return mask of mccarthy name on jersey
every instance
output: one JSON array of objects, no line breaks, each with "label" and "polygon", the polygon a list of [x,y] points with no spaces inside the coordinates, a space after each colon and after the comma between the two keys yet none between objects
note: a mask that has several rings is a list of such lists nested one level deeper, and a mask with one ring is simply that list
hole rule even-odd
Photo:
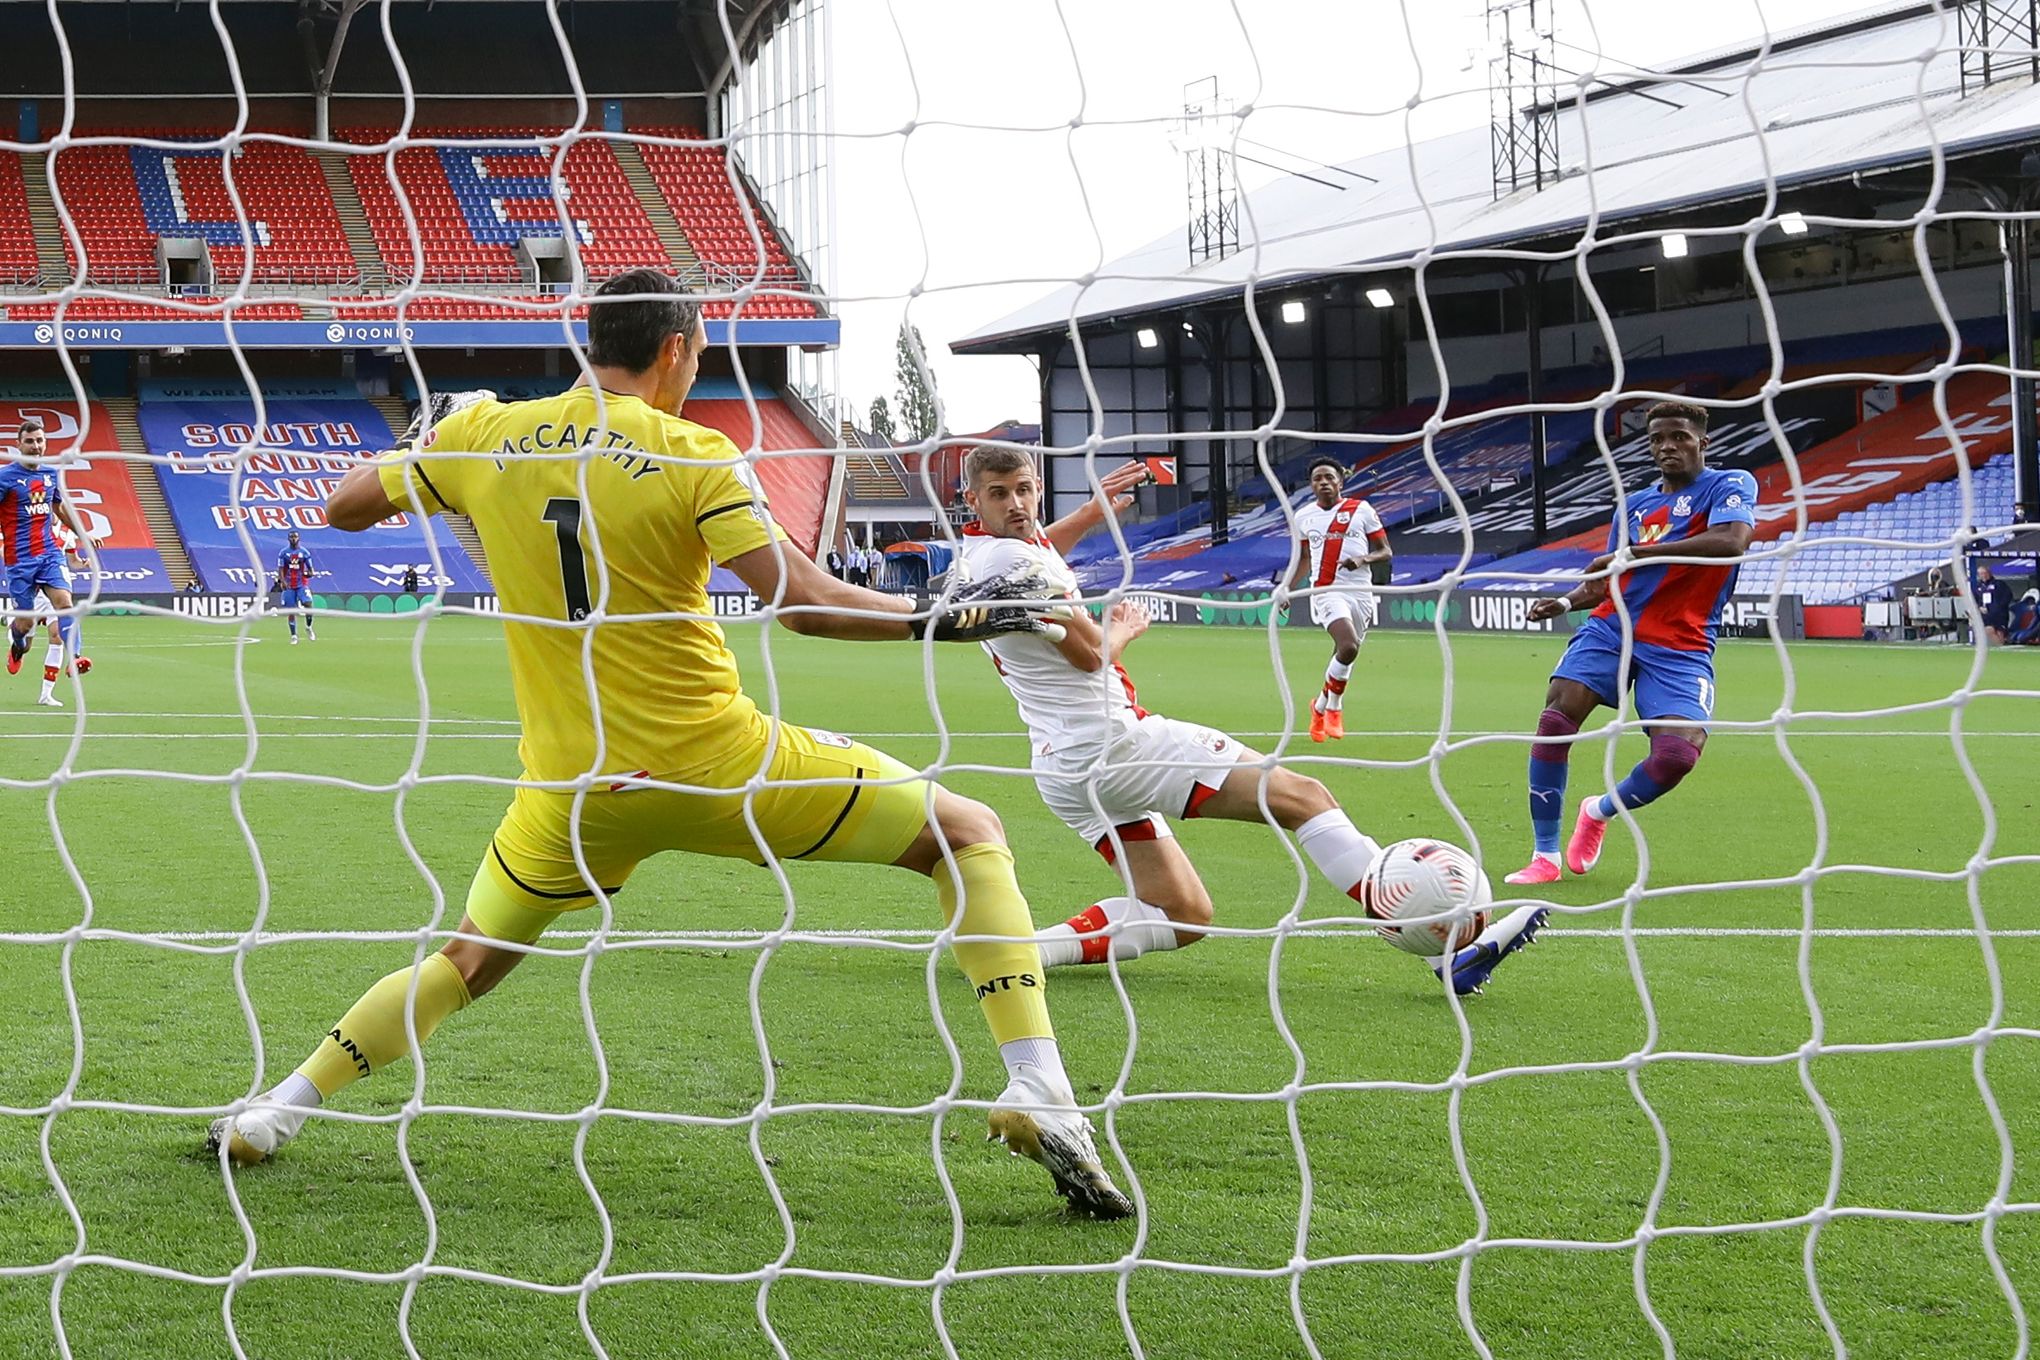
[{"label": "mccarthy name on jersey", "polygon": [[[550,398],[516,402],[478,400],[441,419],[420,446],[382,459],[382,485],[393,505],[427,514],[452,511],[469,515],[482,540],[502,607],[512,680],[523,731],[520,752],[526,771],[535,779],[561,782],[592,771],[680,777],[718,768],[728,756],[757,742],[763,720],[741,689],[735,661],[712,617],[706,589],[711,566],[783,539],[741,454],[725,436],[618,393],[599,397],[585,385]],[[601,609],[599,627],[585,625]]]}]

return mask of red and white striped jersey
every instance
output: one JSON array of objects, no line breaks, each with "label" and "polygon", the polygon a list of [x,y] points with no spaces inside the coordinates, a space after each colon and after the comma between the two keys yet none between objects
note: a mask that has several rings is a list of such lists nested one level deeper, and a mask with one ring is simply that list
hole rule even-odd
[{"label": "red and white striped jersey", "polygon": [[1367,588],[1373,583],[1367,566],[1349,569],[1340,565],[1344,558],[1357,558],[1387,542],[1383,523],[1369,502],[1357,497],[1347,497],[1328,508],[1320,507],[1314,500],[1296,512],[1296,525],[1308,562],[1305,583],[1312,586],[1340,585]]},{"label": "red and white striped jersey", "polygon": [[[1001,634],[981,643],[1015,699],[1035,754],[1081,759],[1101,756],[1110,742],[1145,714],[1138,704],[1133,683],[1122,666],[1114,664],[1089,673],[1076,669],[1052,642],[1037,634]],[[1078,596],[1077,578],[1045,536],[1029,541],[992,536],[973,524],[965,529],[957,564],[964,580],[980,580],[1032,566],[1050,582],[1046,598]]]}]

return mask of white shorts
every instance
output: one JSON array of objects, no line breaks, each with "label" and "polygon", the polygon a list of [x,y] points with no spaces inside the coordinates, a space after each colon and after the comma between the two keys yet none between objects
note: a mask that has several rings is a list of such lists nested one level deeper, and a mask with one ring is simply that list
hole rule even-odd
[{"label": "white shorts", "polygon": [[1345,619],[1351,623],[1359,639],[1363,640],[1376,615],[1376,597],[1369,592],[1332,588],[1310,596],[1311,621],[1315,626],[1328,627],[1334,620]]},{"label": "white shorts", "polygon": [[1167,816],[1196,816],[1196,808],[1229,778],[1242,753],[1238,741],[1214,729],[1149,713],[1121,733],[1097,763],[1077,765],[1048,756],[1035,759],[1036,783],[1048,808],[1109,860],[1116,858],[1110,831],[1115,830],[1123,841],[1169,838]]}]

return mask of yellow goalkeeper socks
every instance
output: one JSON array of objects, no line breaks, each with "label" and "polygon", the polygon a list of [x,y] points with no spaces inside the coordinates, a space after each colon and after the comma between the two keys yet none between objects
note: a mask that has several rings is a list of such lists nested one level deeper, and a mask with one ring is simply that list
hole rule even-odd
[{"label": "yellow goalkeeper socks", "polygon": [[[945,864],[937,864],[933,876],[945,922],[955,921],[958,934],[1009,937],[972,942],[959,939],[953,947],[957,962],[976,988],[978,1000],[996,1042],[1003,1045],[1016,1040],[1053,1037],[1045,997],[1045,974],[1034,939],[1034,925],[1016,879],[1012,855],[1005,846],[986,842],[955,851],[956,877]],[[955,877],[961,879],[962,913],[959,921]]]},{"label": "yellow goalkeeper socks", "polygon": [[362,995],[296,1071],[316,1087],[322,1098],[331,1098],[337,1091],[405,1056],[409,1050],[404,1014],[414,971],[418,976],[414,1026],[421,1045],[445,1018],[466,1006],[471,998],[458,968],[442,954],[435,953],[416,968],[404,968],[381,979]]}]

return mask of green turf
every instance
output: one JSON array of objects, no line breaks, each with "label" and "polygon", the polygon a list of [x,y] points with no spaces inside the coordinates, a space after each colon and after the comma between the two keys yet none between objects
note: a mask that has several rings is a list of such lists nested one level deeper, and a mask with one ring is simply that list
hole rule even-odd
[{"label": "green turf", "polygon": [[[1139,1225],[1067,1220],[1038,1172],[983,1144],[981,1112],[894,1114],[828,1106],[924,1106],[951,1086],[922,952],[805,942],[779,948],[615,949],[596,960],[538,958],[431,1043],[425,1101],[545,1112],[552,1121],[431,1112],[409,1124],[407,1177],[393,1117],[414,1092],[408,1064],[348,1092],[334,1108],[388,1122],[316,1121],[276,1164],[237,1177],[261,1270],[350,1269],[379,1279],[264,1274],[233,1289],[228,1312],[250,1357],[400,1356],[399,1316],[426,1357],[587,1356],[586,1325],[613,1357],[851,1356],[940,1355],[938,1314],[962,1357],[1129,1356],[1118,1296],[1146,1356],[1301,1357],[1300,1314],[1322,1356],[1472,1356],[1455,1300],[1464,1243],[1496,1239],[1466,1270],[1470,1320],[1497,1357],[1660,1356],[1635,1278],[1682,1356],[1829,1356],[1834,1350],[1806,1282],[1804,1225],[1569,1251],[1535,1243],[1629,1244],[1659,1187],[1658,1115],[1671,1160],[1654,1221],[1660,1230],[1798,1219],[1826,1199],[1833,1151],[1809,1083],[1842,1137],[1837,1204],[1973,1216],[1997,1195],[2002,1152],[1976,1079],[1988,1078],[2016,1151],[2006,1200],[2039,1201],[2040,1059],[2029,1036],[1959,1043],[1992,1021],[1992,979],[1976,937],[1811,937],[1807,962],[1827,1044],[1958,1043],[1796,1058],[1815,1032],[1793,936],[1637,935],[1633,968],[1616,927],[1760,927],[2036,928],[2034,861],[1960,878],[1996,817],[1992,856],[2034,855],[2039,656],[1993,656],[1975,684],[2027,695],[1973,700],[1960,717],[1982,796],[1956,764],[1948,710],[1793,724],[1789,765],[1773,737],[1721,734],[1678,795],[1648,812],[1648,868],[1620,828],[1597,876],[1552,890],[1574,913],[1465,1008],[1466,1038],[1423,967],[1363,936],[1221,939],[1126,969],[1123,998],[1103,969],[1056,973],[1051,1001],[1080,1094],[1102,1102],[1127,1068],[1114,1129],[1148,1209]],[[516,773],[499,634],[475,619],[434,622],[422,650],[434,722],[421,750],[409,620],[332,618],[315,646],[224,646],[232,626],[128,618],[92,622],[94,718],[30,709],[31,677],[0,686],[0,782],[10,858],[3,931],[271,931],[412,929],[458,902],[506,793],[433,776]],[[218,1279],[247,1261],[246,1243],[196,1113],[279,1077],[363,987],[407,958],[403,943],[267,942],[238,961],[265,1055],[259,1076],[231,955],[94,939],[74,945],[0,941],[0,1107],[42,1112],[78,1073],[69,1100],[173,1107],[0,1114],[0,1357],[54,1356],[53,1263],[66,1262],[58,1310],[75,1357],[227,1357],[226,1286],[143,1274],[105,1258]],[[1450,710],[1435,638],[1388,633],[1367,644],[1344,744],[1286,746],[1381,840],[1422,833],[1465,840],[1439,790],[1463,813],[1497,880],[1526,855],[1522,744],[1473,740],[1430,762],[1437,740],[1530,726],[1558,639],[1453,637]],[[1811,1252],[1831,1322],[1853,1356],[2010,1355],[2018,1330],[1975,1223],[1839,1219],[1819,1228]],[[1781,707],[1863,711],[1943,699],[1970,678],[1968,652],[1800,645],[1787,673],[1769,645],[1731,643],[1720,656],[1722,719],[1764,719]],[[925,763],[941,754],[915,651],[771,638],[783,711]],[[1274,746],[1285,718],[1265,632],[1156,630],[1129,657],[1145,704]],[[1298,874],[1268,828],[1190,824],[1181,830],[1227,925],[1256,927],[1350,912],[1347,900]],[[644,868],[617,906],[620,929],[731,931],[773,926],[785,907],[771,876],[743,865],[669,859]],[[949,782],[998,808],[1044,923],[1116,890],[1112,873],[1047,814],[1018,774],[961,772]],[[1028,755],[1009,701],[978,653],[947,648],[935,666],[950,762],[1019,769]],[[932,926],[932,894],[896,870],[799,866],[797,924],[827,930]],[[935,989],[963,1056],[960,1097],[990,1099],[1003,1078],[959,974],[940,960]],[[1999,937],[2003,1026],[2040,1028],[2040,938]],[[2040,1221],[2014,1212],[1994,1234],[2012,1284],[2040,1303]],[[1324,644],[1302,629],[1281,639],[1290,694],[1314,690]],[[1459,1092],[1470,1196],[1452,1160],[1453,1071],[1522,1069]],[[1064,1276],[976,1274],[933,1292],[950,1258],[958,1272],[1055,1263],[1098,1268]],[[1822,865],[1881,865],[1955,877],[1800,876]],[[545,1284],[546,1294],[473,1278],[403,1276],[432,1264]],[[734,629],[754,693],[767,690],[755,627]],[[83,1244],[43,1166],[43,1142],[84,1222]],[[1576,788],[1598,777],[1604,743],[1576,758]],[[690,1273],[575,1290],[601,1262],[606,1277]],[[596,1108],[697,1116],[693,1124],[594,1114]],[[50,812],[91,899],[60,868]],[[1756,878],[1768,886],[1687,893],[1667,889]],[[756,975],[770,1067],[751,1028]],[[1640,1051],[1679,1056],[1625,1070]]]}]

